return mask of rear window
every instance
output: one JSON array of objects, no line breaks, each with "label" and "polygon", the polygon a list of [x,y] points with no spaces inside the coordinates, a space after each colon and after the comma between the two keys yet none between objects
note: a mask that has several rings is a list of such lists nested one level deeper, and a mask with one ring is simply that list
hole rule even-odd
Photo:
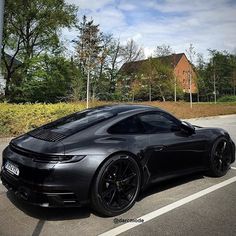
[{"label": "rear window", "polygon": [[70,115],[50,123],[42,127],[44,129],[49,129],[53,131],[67,135],[74,133],[86,128],[115,116],[115,114],[111,112],[97,109],[90,109],[92,110],[87,110]]}]

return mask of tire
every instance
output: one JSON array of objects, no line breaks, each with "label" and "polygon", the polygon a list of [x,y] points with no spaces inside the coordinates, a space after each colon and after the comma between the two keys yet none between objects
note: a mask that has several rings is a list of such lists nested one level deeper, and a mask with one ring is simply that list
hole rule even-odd
[{"label": "tire", "polygon": [[115,216],[123,213],[130,209],[134,204],[140,190],[140,183],[141,179],[140,170],[138,165],[136,161],[131,156],[127,155],[114,155],[105,162],[100,169],[93,183],[91,194],[91,204],[93,209],[100,214],[106,216]]},{"label": "tire", "polygon": [[209,168],[210,166],[209,173],[210,175],[214,177],[219,177],[223,176],[227,173],[230,168],[230,166],[232,158],[232,154],[231,147],[228,140],[226,138],[222,137],[218,139],[217,139],[213,145],[210,154],[210,163]]}]

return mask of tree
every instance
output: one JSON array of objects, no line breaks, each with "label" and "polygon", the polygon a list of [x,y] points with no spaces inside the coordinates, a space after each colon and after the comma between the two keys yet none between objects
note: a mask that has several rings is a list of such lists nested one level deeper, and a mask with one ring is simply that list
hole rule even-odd
[{"label": "tree", "polygon": [[191,42],[188,49],[186,49],[186,51],[187,55],[191,64],[193,65],[194,63],[195,58],[196,54],[196,52],[195,48]]},{"label": "tree", "polygon": [[[190,68],[186,71],[184,72],[186,73],[189,80],[189,90],[190,106],[192,109],[192,84],[193,76],[191,68]],[[193,62],[195,58],[196,52],[194,47],[193,44],[190,44],[189,48],[186,51],[187,54],[190,62],[192,65],[193,67]]]},{"label": "tree", "polygon": [[232,93],[235,97],[236,95],[236,54],[231,54],[230,56],[230,60],[231,72],[232,80],[231,84],[233,88],[232,91],[233,89],[233,93]]},{"label": "tree", "polygon": [[[173,67],[173,71],[174,69],[174,65],[176,65],[176,57],[174,53],[174,51],[170,46],[170,45],[163,44],[161,45],[157,45],[155,50],[154,52],[154,56],[157,57],[167,57],[162,59],[164,62],[166,59],[167,63],[169,61]],[[177,92],[179,95],[179,86],[178,81],[176,76],[175,75],[173,82],[174,83],[172,87],[174,88],[174,100],[176,103],[177,99]],[[170,57],[167,56],[170,56],[173,55],[170,61]]]},{"label": "tree", "polygon": [[205,97],[207,100],[207,101],[209,100],[208,97],[209,92],[210,94],[209,87],[207,84],[206,71],[206,67],[207,65],[204,60],[202,54],[198,53],[197,55],[196,66],[197,75],[198,79],[197,78],[198,95],[198,100],[203,99],[205,102]]},{"label": "tree", "polygon": [[108,70],[109,66],[108,57],[111,41],[112,43],[113,38],[111,34],[108,34],[100,33],[100,46],[97,58],[97,62],[94,67],[93,70],[93,79],[91,84],[92,92],[92,97],[94,101],[95,97],[97,98],[95,99],[103,99],[107,100],[107,93],[108,95],[110,89],[109,86],[109,81]]},{"label": "tree", "polygon": [[235,86],[236,56],[225,51],[221,52],[216,50],[209,50],[209,54],[210,59],[207,63],[202,60],[204,59],[199,56],[197,62],[198,84],[199,92],[200,96],[203,101],[210,101],[213,96],[215,100],[217,95],[218,97],[222,96],[234,94]]},{"label": "tree", "polygon": [[69,98],[74,101],[77,101],[83,99],[86,95],[84,87],[83,79],[83,75],[81,70],[76,64],[74,61],[73,57],[71,57],[71,61],[70,65],[71,71],[71,80],[70,87],[71,85],[70,93],[68,97]]},{"label": "tree", "polygon": [[132,102],[136,101],[135,100],[135,97],[142,92],[142,84],[140,80],[141,79],[136,78],[131,84],[130,89],[131,87],[132,98]]},{"label": "tree", "polygon": [[[26,76],[30,64],[31,64],[30,60],[47,52],[53,53],[59,49],[60,42],[59,41],[60,30],[65,27],[72,27],[76,22],[76,18],[77,8],[73,5],[66,4],[63,0],[7,0],[5,6],[3,42],[2,52],[6,75],[6,87],[5,94],[9,96],[9,88],[12,78],[18,69],[24,70],[24,76]],[[13,65],[16,58],[22,62],[16,66]],[[8,51],[12,52],[12,56],[10,59],[6,56]]]},{"label": "tree", "polygon": [[[104,100],[116,99],[120,97],[125,100],[129,99],[130,95],[130,86],[131,86],[129,78],[125,78],[118,73],[121,63],[125,61],[137,60],[143,57],[143,53],[142,48],[137,45],[133,40],[129,41],[124,45],[121,45],[119,39],[114,39],[112,35],[101,34],[100,49],[97,59],[97,65],[93,69],[93,79],[92,86],[93,98],[96,90],[96,98]],[[120,88],[122,91],[121,93]],[[116,85],[119,84],[119,86]]]},{"label": "tree", "polygon": [[74,78],[78,77],[79,71],[74,66],[71,61],[68,60],[63,57],[55,56],[50,56],[46,54],[34,58],[29,66],[28,75],[20,84],[16,85],[13,89],[10,97],[10,101],[17,102],[55,102],[67,100],[70,95],[72,90],[71,85]]},{"label": "tree", "polygon": [[138,46],[138,44],[132,39],[128,41],[127,41],[126,45],[124,45],[121,49],[120,57],[121,56],[123,60],[123,63],[125,63],[142,59],[144,58],[144,53],[142,48]]},{"label": "tree", "polygon": [[76,43],[76,53],[77,59],[81,68],[83,75],[87,74],[87,107],[89,106],[90,92],[90,77],[91,73],[95,79],[95,76],[92,70],[96,67],[99,58],[99,54],[101,50],[101,39],[102,35],[99,28],[99,25],[95,25],[93,20],[87,21],[87,18],[84,14],[83,19],[83,20],[78,27],[79,32],[78,39],[73,41]]},{"label": "tree", "polygon": [[142,47],[141,47],[132,39],[127,41],[125,45],[121,45],[119,39],[118,41],[114,43],[113,47],[112,60],[112,64],[111,75],[113,79],[112,81],[115,82],[114,78],[116,78],[117,85],[118,85],[116,89],[116,94],[120,94],[117,96],[120,96],[121,100],[129,100],[132,95],[132,93],[131,88],[133,83],[137,78],[136,74],[130,75],[126,75],[118,74],[118,70],[116,68],[120,65],[126,63],[131,62],[145,58],[144,57],[144,53]]},{"label": "tree", "polygon": [[[104,69],[107,69],[108,65],[107,63],[107,59],[109,52],[111,43],[113,39],[111,34],[102,34],[101,32],[101,39],[100,44],[101,42],[100,49],[100,55],[99,53],[98,57],[99,76],[98,76],[101,80]],[[104,68],[105,67],[107,68]]]},{"label": "tree", "polygon": [[149,101],[153,101],[152,100],[155,95],[156,98],[161,97],[163,102],[164,101],[166,100],[166,96],[171,96],[171,95],[170,91],[173,86],[172,79],[173,81],[173,73],[172,68],[170,68],[167,64],[163,63],[157,58],[150,58],[144,62],[142,66],[142,68],[140,72],[141,80],[144,88],[146,86],[148,89],[149,97]]},{"label": "tree", "polygon": [[121,54],[121,52],[122,48],[120,44],[120,41],[121,40],[112,38],[112,39],[109,45],[107,57],[107,69],[109,80],[109,92],[110,94],[115,92],[116,85],[118,78],[119,67],[122,61]]},{"label": "tree", "polygon": [[154,55],[155,57],[159,57],[168,56],[174,53],[173,49],[169,46],[171,45],[161,44],[163,45],[157,45],[155,51],[154,50]]},{"label": "tree", "polygon": [[210,64],[208,68],[211,72],[211,79],[213,87],[213,92],[215,96],[215,102],[216,100],[216,95],[221,96],[228,95],[232,93],[232,79],[233,67],[231,63],[231,55],[227,52],[226,51],[220,52],[216,50],[209,50],[210,55],[211,59],[210,60]]}]

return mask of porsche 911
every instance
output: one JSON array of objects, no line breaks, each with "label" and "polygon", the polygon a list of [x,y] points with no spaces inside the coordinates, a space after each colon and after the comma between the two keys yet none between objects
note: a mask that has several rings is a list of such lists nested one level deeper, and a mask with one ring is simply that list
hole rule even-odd
[{"label": "porsche 911", "polygon": [[178,176],[190,174],[194,172],[203,171],[211,176],[220,177],[226,174],[230,167],[231,163],[235,161],[235,145],[227,132],[220,128],[204,128],[182,121],[165,111],[155,107],[140,105],[107,105],[77,112],[37,128],[25,134],[13,139],[3,152],[3,159],[1,171],[1,179],[3,184],[19,198],[28,203],[44,207],[75,207],[89,204],[99,214],[107,216],[113,216],[121,214],[133,206],[140,192],[145,190],[149,185]]}]

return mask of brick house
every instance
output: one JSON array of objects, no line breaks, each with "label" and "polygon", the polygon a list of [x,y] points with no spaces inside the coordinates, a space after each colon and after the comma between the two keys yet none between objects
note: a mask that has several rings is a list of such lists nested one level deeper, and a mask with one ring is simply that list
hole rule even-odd
[{"label": "brick house", "polygon": [[[189,93],[190,89],[190,81],[189,77],[191,72],[192,81],[191,79],[191,91],[192,93],[196,93],[198,92],[197,88],[196,79],[196,74],[192,65],[189,61],[184,53],[180,53],[176,54],[172,54],[168,56],[159,57],[157,58],[153,58],[154,60],[158,60],[162,63],[164,63],[168,65],[172,68],[173,68],[173,73],[178,83],[182,89],[184,93]],[[132,62],[124,63],[120,69],[120,73],[128,75],[138,73],[141,68],[143,64],[143,63],[148,61],[148,59],[144,60],[141,60]]]}]

